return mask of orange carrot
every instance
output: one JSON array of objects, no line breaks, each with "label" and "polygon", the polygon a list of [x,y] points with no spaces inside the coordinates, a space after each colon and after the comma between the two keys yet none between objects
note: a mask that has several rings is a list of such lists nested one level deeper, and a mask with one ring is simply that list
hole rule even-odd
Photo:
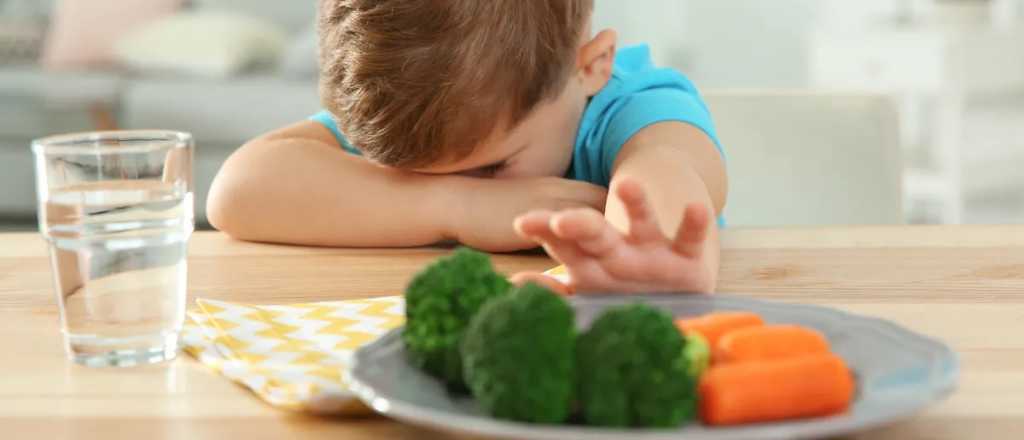
[{"label": "orange carrot", "polygon": [[804,327],[793,325],[770,325],[765,326],[741,328],[730,332],[719,339],[717,344],[713,349],[715,362],[735,362],[776,359],[803,355],[829,353],[829,345],[827,339],[818,331]]},{"label": "orange carrot", "polygon": [[777,360],[736,363],[714,366],[703,375],[699,386],[701,419],[708,425],[728,425],[830,415],[843,412],[849,407],[854,393],[854,381],[842,359],[832,354],[819,354]]},{"label": "orange carrot", "polygon": [[676,325],[683,333],[690,332],[696,332],[702,335],[711,347],[717,346],[718,339],[733,330],[746,327],[755,326],[760,326],[764,324],[763,319],[756,314],[749,312],[720,312],[710,314],[695,318],[685,319],[679,319],[675,321]]}]

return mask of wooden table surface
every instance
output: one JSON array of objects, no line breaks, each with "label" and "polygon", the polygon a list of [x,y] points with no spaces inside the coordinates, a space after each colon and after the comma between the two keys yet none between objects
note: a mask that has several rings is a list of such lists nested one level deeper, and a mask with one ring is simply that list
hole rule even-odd
[{"label": "wooden table surface", "polygon": [[[888,319],[948,342],[960,355],[963,368],[960,387],[948,400],[901,424],[864,434],[863,438],[909,439],[1024,438],[1024,226],[976,227],[876,227],[762,230],[729,230],[723,236],[721,291],[781,301],[814,303]],[[89,369],[68,363],[63,355],[45,242],[36,234],[0,234],[0,439],[97,438],[291,438],[356,439],[441,437],[437,435],[375,417],[358,420],[305,416],[272,409],[240,387],[212,373],[186,356],[168,364],[134,369]],[[283,303],[398,294],[411,274],[443,251],[431,249],[395,250],[313,249],[234,242],[216,233],[196,233],[190,248],[190,296],[259,303]],[[548,268],[551,261],[538,255],[496,256],[496,262],[503,271]]]}]

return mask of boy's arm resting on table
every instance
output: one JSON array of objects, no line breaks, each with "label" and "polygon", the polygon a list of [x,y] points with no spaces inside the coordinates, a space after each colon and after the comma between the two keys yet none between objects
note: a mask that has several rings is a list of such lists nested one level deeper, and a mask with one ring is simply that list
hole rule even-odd
[{"label": "boy's arm resting on table", "polygon": [[489,251],[518,250],[536,245],[516,235],[511,225],[516,216],[534,207],[561,208],[579,206],[601,207],[605,200],[604,192],[562,179],[528,179],[521,181],[484,180],[467,177],[425,175],[381,167],[362,158],[343,152],[332,134],[318,122],[304,121],[270,133],[245,144],[224,163],[211,188],[206,209],[212,226],[234,237],[243,240],[322,246],[369,247],[405,247],[427,245],[451,239]]},{"label": "boy's arm resting on table", "polygon": [[439,202],[448,196],[436,179],[385,169],[355,156],[343,152],[330,131],[314,121],[304,121],[275,131],[246,143],[226,160],[214,180],[207,205],[209,220],[214,227],[236,238],[244,240],[325,246],[411,246],[435,243],[445,238],[448,229]]}]

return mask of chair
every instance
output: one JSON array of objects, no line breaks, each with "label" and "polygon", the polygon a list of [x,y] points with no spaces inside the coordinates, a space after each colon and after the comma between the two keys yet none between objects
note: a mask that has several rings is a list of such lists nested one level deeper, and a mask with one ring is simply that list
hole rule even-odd
[{"label": "chair", "polygon": [[898,224],[903,222],[901,172],[901,152],[898,141],[898,119],[894,104],[884,96],[782,91],[711,91],[704,96],[713,115],[725,153],[730,182],[729,198],[725,213],[729,227],[758,226],[791,226],[881,224]]}]

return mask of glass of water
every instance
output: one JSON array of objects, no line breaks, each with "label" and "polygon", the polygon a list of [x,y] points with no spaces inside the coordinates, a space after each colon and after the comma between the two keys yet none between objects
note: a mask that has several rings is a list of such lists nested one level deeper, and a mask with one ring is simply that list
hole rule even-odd
[{"label": "glass of water", "polygon": [[178,336],[184,320],[187,272],[186,261],[187,241],[194,228],[192,176],[193,140],[188,133],[164,131],[118,131],[62,135],[35,140],[32,146],[35,156],[40,231],[48,242],[66,348],[71,360],[88,366],[128,366],[160,362],[174,358],[178,350]]}]

